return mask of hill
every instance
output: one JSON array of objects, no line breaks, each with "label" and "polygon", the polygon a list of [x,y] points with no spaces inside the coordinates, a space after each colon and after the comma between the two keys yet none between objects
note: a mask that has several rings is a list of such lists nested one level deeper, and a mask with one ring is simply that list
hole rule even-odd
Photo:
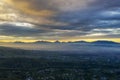
[{"label": "hill", "polygon": [[96,41],[91,43],[95,44],[119,44],[119,43],[111,41]]}]

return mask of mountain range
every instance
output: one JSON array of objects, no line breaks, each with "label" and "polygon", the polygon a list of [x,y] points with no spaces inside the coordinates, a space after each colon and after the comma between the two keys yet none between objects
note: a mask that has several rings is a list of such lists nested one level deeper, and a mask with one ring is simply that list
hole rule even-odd
[{"label": "mountain range", "polygon": [[[46,53],[48,54],[51,53],[49,54],[53,53],[57,53],[57,55],[60,51],[62,54],[64,50],[65,52],[64,51],[65,55],[67,50],[68,53],[75,51],[76,54],[76,52],[81,53],[120,53],[119,47],[120,49],[120,43],[118,43],[110,41],[103,41],[87,42],[83,41],[69,42],[65,43],[67,42],[59,42],[59,41],[52,43],[53,42],[38,41],[30,44],[22,42],[15,42],[16,45],[17,43],[18,47],[20,43],[21,45],[24,44],[30,46],[32,46],[34,44],[40,44],[39,47],[42,46],[42,48],[35,49],[31,50],[28,48],[28,49],[24,47],[23,48],[19,47],[18,49],[15,47],[12,48],[8,47],[4,47],[0,46],[0,57],[36,57],[40,56],[41,53],[42,55]],[[44,42],[45,44],[45,48],[43,48]],[[36,45],[33,46],[33,47],[34,48]],[[55,52],[50,52],[53,51]]]},{"label": "mountain range", "polygon": [[[69,42],[62,42],[58,41],[52,42],[44,41],[40,41],[32,42],[32,44],[40,44],[44,43],[42,44],[47,43],[84,43],[97,44],[120,44],[120,43],[115,42],[111,41],[100,40],[98,41],[91,42],[81,41]],[[13,43],[25,44],[25,42],[21,42],[18,41],[16,42]]]}]

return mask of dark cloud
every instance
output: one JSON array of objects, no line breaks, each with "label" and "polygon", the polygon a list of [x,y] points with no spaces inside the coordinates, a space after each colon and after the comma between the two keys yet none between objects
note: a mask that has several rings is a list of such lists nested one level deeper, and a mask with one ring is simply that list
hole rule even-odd
[{"label": "dark cloud", "polygon": [[21,37],[30,36],[36,36],[40,34],[40,33],[44,33],[48,31],[40,29],[35,28],[31,28],[23,26],[19,26],[8,24],[3,24],[1,25],[0,26],[0,33],[1,35],[12,36],[17,36]]},{"label": "dark cloud", "polygon": [[83,10],[70,12],[67,12],[59,14],[56,18],[55,16],[54,19],[61,22],[65,22],[69,24],[69,25],[65,27],[66,26],[62,27],[55,27],[59,29],[61,28],[62,30],[62,28],[65,29],[69,29],[67,30],[72,29],[74,30],[79,29],[85,31],[90,30],[96,28],[112,28],[117,27],[115,28],[119,27],[120,23],[119,25],[120,17],[120,1],[118,0],[112,1],[114,0],[98,0],[96,1],[90,5],[89,6],[88,8]]},{"label": "dark cloud", "polygon": [[31,9],[39,11],[40,10],[57,10],[61,11],[70,10],[75,10],[73,9],[77,10],[80,9],[84,7],[86,7],[91,3],[95,1],[96,0],[56,0],[58,1],[54,0],[28,0],[30,1],[26,0],[11,0],[13,4],[14,3],[19,4],[20,5],[21,3],[21,6],[18,7],[21,7],[22,5],[23,2],[24,4],[23,5],[29,5],[27,7]]},{"label": "dark cloud", "polygon": [[[31,13],[31,14],[40,13],[44,14],[44,12],[40,12],[43,11],[48,10],[48,12],[45,12],[45,14],[49,15],[48,14],[49,11],[54,12],[55,12],[55,14],[51,16],[47,16],[47,18],[43,16],[36,16],[41,18],[43,19],[39,19],[39,20],[36,24],[37,24],[34,28],[30,28],[12,25],[7,25],[9,24],[4,25],[0,25],[1,32],[0,33],[0,34],[4,35],[25,36],[32,36],[36,37],[41,36],[39,37],[56,38],[75,37],[75,36],[82,37],[96,37],[96,34],[98,34],[103,37],[117,37],[118,39],[120,33],[118,29],[120,26],[120,4],[120,0],[91,0],[93,1],[87,0],[57,0],[59,1],[53,0],[12,0],[13,2],[14,3],[19,4],[21,5],[17,7],[19,8],[23,8],[24,7],[22,3],[28,4],[30,6],[25,7],[25,11]],[[40,22],[45,19],[46,19],[49,21],[47,22],[52,21],[51,25],[45,22],[44,22],[40,24],[39,22]],[[38,19],[35,19],[35,18],[31,21],[35,20],[37,21]],[[57,24],[56,26],[56,23],[60,23],[59,25]],[[94,31],[95,29],[99,29],[95,31]],[[116,31],[118,32],[114,32],[114,30]],[[34,17],[34,15],[31,16]],[[67,25],[62,25],[65,24]],[[108,30],[111,29],[113,30]],[[34,25],[34,22],[33,23]]]}]

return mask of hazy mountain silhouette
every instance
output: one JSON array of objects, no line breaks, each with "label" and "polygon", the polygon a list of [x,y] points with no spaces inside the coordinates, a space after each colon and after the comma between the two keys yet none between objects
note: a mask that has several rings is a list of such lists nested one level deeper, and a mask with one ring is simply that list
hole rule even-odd
[{"label": "hazy mountain silhouette", "polygon": [[76,41],[74,42],[71,43],[88,43],[90,42],[82,41]]},{"label": "hazy mountain silhouette", "polygon": [[17,41],[13,43],[23,44],[26,42]]},{"label": "hazy mountain silhouette", "polygon": [[[45,41],[40,41],[32,42],[32,44],[40,44],[44,43],[42,44],[47,43],[52,43],[50,44],[55,43],[84,43],[88,44],[86,43],[90,44],[88,43],[95,44],[120,44],[120,43],[115,42],[111,41],[99,40],[97,41],[91,42],[81,41],[69,42],[63,42],[57,41],[53,42]],[[24,44],[26,42],[15,41],[17,42],[13,42],[15,43]],[[28,44],[29,44],[29,43],[28,42]]]},{"label": "hazy mountain silhouette", "polygon": [[[20,42],[18,42],[16,43],[15,41],[15,46],[12,47],[14,48],[4,47],[0,47],[0,57],[38,57],[40,53],[41,54],[48,53],[46,54],[52,53],[49,51],[56,51],[57,55],[60,51],[66,51],[64,52],[60,52],[63,53],[70,53],[70,52],[83,54],[90,53],[94,54],[109,53],[120,53],[120,43],[118,43],[110,41],[103,41],[87,42],[83,41],[69,42],[68,43],[64,42],[53,42],[55,43],[51,42],[41,41],[37,41],[33,43],[28,44],[30,43],[25,44],[27,43],[24,44]],[[16,46],[20,46],[16,48],[20,48],[21,49],[13,49],[17,47]],[[45,51],[43,52],[40,51]],[[51,52],[54,53],[56,52]],[[37,54],[36,52],[37,50]],[[24,49],[26,50],[23,50]]]},{"label": "hazy mountain silhouette", "polygon": [[43,43],[50,43],[52,42],[44,41],[37,41],[32,43],[38,44]]},{"label": "hazy mountain silhouette", "polygon": [[91,43],[95,44],[119,44],[119,43],[111,41],[96,41]]}]

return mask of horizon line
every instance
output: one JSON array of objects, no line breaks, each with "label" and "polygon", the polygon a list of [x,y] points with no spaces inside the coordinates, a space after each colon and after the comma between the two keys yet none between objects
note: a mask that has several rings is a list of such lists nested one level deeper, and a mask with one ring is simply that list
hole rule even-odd
[{"label": "horizon line", "polygon": [[33,43],[40,42],[53,43],[58,43],[56,42],[61,43],[69,43],[80,42],[78,41],[83,42],[81,41],[90,43],[94,42],[99,41],[108,41],[109,43],[109,41],[117,43],[120,43],[120,42],[111,40],[106,40],[102,39],[104,40],[95,40],[91,41],[83,40],[69,41],[62,41],[58,40],[52,41],[43,40],[39,40],[28,42],[30,41],[26,42],[28,41],[12,41],[8,42],[10,41],[6,42],[8,41],[3,42],[5,41],[0,41],[0,43]]}]

